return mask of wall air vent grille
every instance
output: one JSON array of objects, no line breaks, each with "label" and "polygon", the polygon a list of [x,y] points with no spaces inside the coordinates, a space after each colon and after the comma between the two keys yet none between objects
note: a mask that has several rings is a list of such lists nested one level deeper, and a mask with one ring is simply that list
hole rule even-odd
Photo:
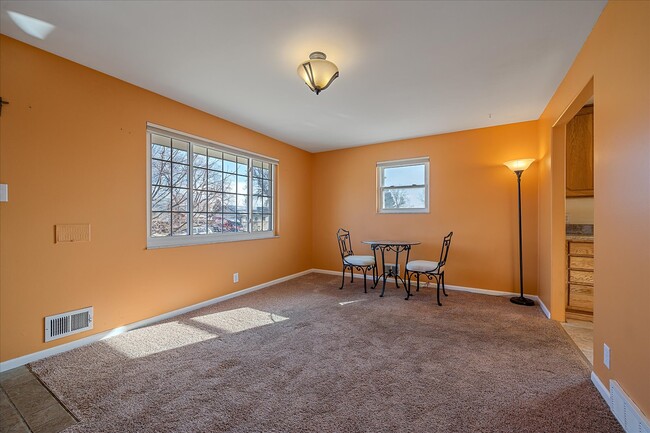
[{"label": "wall air vent grille", "polygon": [[621,387],[617,381],[610,380],[610,396],[611,400],[610,405],[612,411],[617,419],[623,427],[626,433],[650,433],[650,423],[643,413],[634,403]]},{"label": "wall air vent grille", "polygon": [[46,317],[45,320],[45,342],[82,332],[93,328],[93,307],[89,307],[82,309]]}]

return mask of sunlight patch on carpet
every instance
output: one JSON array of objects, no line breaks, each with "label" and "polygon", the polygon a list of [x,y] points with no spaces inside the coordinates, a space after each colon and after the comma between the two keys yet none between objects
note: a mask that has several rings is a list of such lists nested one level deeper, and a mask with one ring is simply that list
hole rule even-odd
[{"label": "sunlight patch on carpet", "polygon": [[193,326],[177,322],[167,322],[131,331],[123,336],[105,340],[104,343],[130,358],[139,358],[216,338],[218,335]]},{"label": "sunlight patch on carpet", "polygon": [[358,302],[364,301],[364,299],[361,299],[357,300],[349,301],[339,302],[339,305],[343,306],[346,305]]},{"label": "sunlight patch on carpet", "polygon": [[241,308],[215,313],[193,318],[190,320],[230,333],[235,333],[288,320],[290,319],[280,315],[251,308],[245,307]]}]

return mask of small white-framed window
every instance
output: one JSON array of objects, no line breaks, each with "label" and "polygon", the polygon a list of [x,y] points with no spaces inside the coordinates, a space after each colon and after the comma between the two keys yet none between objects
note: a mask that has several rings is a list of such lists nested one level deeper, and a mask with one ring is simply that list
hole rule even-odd
[{"label": "small white-framed window", "polygon": [[275,219],[276,175],[278,160],[160,126],[147,123],[147,248],[169,247],[268,238],[275,236]]},{"label": "small white-framed window", "polygon": [[429,213],[429,157],[423,157],[400,160],[377,162],[377,212],[382,213]]}]

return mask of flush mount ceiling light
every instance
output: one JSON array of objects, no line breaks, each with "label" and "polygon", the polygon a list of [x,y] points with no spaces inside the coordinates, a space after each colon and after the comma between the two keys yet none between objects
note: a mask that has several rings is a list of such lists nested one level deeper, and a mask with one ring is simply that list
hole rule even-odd
[{"label": "flush mount ceiling light", "polygon": [[309,60],[299,65],[297,71],[298,75],[302,78],[309,88],[318,95],[321,91],[325,89],[339,76],[339,72],[337,66],[330,61],[326,60],[326,55],[321,52],[312,52],[309,57]]},{"label": "flush mount ceiling light", "polygon": [[55,26],[47,22],[13,11],[7,11],[9,16],[20,29],[29,35],[42,40],[44,39],[54,30]]}]

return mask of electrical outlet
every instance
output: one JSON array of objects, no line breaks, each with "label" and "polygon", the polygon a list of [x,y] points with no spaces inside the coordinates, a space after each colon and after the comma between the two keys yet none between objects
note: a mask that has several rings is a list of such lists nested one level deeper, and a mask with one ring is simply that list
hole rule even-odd
[{"label": "electrical outlet", "polygon": [[603,362],[605,366],[609,369],[610,367],[610,349],[608,345],[606,344],[604,344],[603,358]]},{"label": "electrical outlet", "polygon": [[400,265],[398,264],[396,264],[388,263],[384,264],[384,273],[394,275],[399,275],[400,273]]},{"label": "electrical outlet", "polygon": [[234,273],[233,276],[233,283],[238,283],[239,279],[239,275],[238,273]]}]

